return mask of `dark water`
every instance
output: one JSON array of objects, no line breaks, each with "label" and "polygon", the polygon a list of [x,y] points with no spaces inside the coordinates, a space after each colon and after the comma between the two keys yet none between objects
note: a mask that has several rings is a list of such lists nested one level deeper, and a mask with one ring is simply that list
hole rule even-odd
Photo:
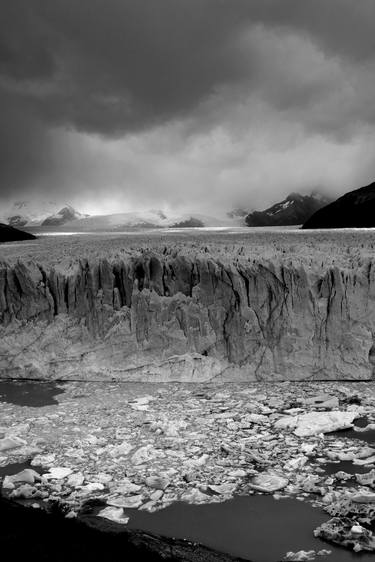
[{"label": "dark water", "polygon": [[128,528],[151,532],[170,537],[187,539],[198,542],[217,550],[257,562],[279,562],[288,551],[329,549],[333,553],[328,557],[318,557],[323,562],[350,562],[357,561],[369,562],[374,560],[374,554],[359,555],[345,549],[331,545],[314,537],[313,530],[330,517],[322,511],[312,507],[310,504],[291,499],[275,500],[272,496],[262,495],[256,495],[247,497],[237,497],[232,500],[219,504],[200,505],[196,506],[180,502],[151,514],[141,510],[125,509],[126,514],[130,517]]},{"label": "dark water", "polygon": [[[339,438],[346,437],[346,438],[357,439],[365,442],[371,444],[375,444],[375,430],[371,430],[362,432],[358,432],[354,429],[341,430],[333,432],[328,435],[335,436]],[[368,426],[369,420],[365,417],[358,419],[354,421],[354,425],[362,428]]]},{"label": "dark water", "polygon": [[3,478],[5,476],[10,476],[18,473],[26,469],[31,469],[41,474],[45,472],[44,468],[37,466],[31,466],[31,461],[26,461],[21,463],[12,463],[4,466],[0,466],[0,478]]},{"label": "dark water", "polygon": [[55,396],[64,392],[61,383],[49,382],[21,381],[0,381],[0,401],[22,406],[39,407],[58,404],[57,400],[54,399]]},{"label": "dark water", "polygon": [[14,463],[3,466],[4,467],[0,466],[0,478],[2,478],[7,475],[10,476],[18,473],[25,469],[30,468],[32,468],[30,462],[25,462],[23,463]]},{"label": "dark water", "polygon": [[352,475],[356,474],[362,474],[366,473],[370,471],[372,467],[368,466],[360,465],[356,465],[349,461],[340,461],[336,463],[331,462],[321,465],[324,470],[326,475],[332,475],[337,472],[342,471]]}]

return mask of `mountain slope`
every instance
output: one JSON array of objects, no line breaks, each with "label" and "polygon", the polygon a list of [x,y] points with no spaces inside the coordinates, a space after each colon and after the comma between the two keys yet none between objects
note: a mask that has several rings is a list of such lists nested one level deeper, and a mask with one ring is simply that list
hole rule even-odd
[{"label": "mountain slope", "polygon": [[11,226],[0,223],[0,242],[4,242],[24,240],[29,240],[37,238],[31,234],[15,228]]},{"label": "mountain slope", "polygon": [[304,223],[302,228],[306,229],[327,228],[356,228],[365,227],[363,228],[375,227],[375,181],[369,185],[347,193],[333,202],[322,208],[315,213]]},{"label": "mountain slope", "polygon": [[280,202],[263,211],[255,211],[246,216],[245,221],[247,225],[252,227],[267,226],[285,226],[302,224],[314,213],[319,209],[330,202],[328,198],[322,195],[315,193],[308,195],[301,195],[297,193],[291,193],[287,198]]},{"label": "mountain slope", "polygon": [[245,219],[245,217],[253,212],[253,209],[248,209],[246,210],[242,208],[238,207],[231,210],[232,211],[227,212],[227,217],[233,219],[239,219],[240,221]]},{"label": "mountain slope", "polygon": [[89,215],[84,215],[78,212],[72,207],[69,204],[61,209],[56,213],[50,216],[43,220],[40,226],[60,226],[65,224],[73,220],[80,220],[87,217]]}]

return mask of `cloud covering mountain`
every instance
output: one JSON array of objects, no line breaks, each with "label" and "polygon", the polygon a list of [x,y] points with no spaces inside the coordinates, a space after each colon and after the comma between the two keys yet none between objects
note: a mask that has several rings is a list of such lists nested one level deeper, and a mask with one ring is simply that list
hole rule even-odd
[{"label": "cloud covering mountain", "polygon": [[235,205],[265,206],[292,191],[308,192],[317,187],[338,194],[369,180],[375,175],[374,152],[375,91],[375,3],[371,0],[317,0],[313,2],[297,0],[169,0],[53,0],[3,0],[0,27],[0,204],[12,198],[49,197],[71,203],[89,213],[159,207],[231,208]]}]

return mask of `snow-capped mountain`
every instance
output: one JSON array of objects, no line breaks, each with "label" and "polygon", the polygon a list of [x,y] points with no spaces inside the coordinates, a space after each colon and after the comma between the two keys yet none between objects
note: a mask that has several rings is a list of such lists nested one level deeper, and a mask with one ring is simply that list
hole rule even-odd
[{"label": "snow-capped mountain", "polygon": [[231,219],[226,216],[219,216],[215,217],[193,212],[189,213],[166,212],[159,210],[149,210],[147,211],[139,211],[102,215],[95,215],[78,220],[74,220],[64,223],[64,230],[81,232],[98,231],[118,231],[130,229],[139,230],[152,228],[178,228],[207,227],[238,226],[241,222],[237,219]]},{"label": "snow-capped mountain", "polygon": [[60,226],[65,224],[73,220],[81,220],[88,217],[88,215],[85,215],[78,212],[72,207],[69,204],[61,209],[56,213],[45,218],[41,224],[43,226]]},{"label": "snow-capped mountain", "polygon": [[68,221],[84,218],[88,216],[80,213],[69,205],[62,206],[54,201],[18,201],[11,204],[7,209],[1,209],[0,220],[6,224],[16,227],[51,225],[61,225]]},{"label": "snow-capped mountain", "polygon": [[144,212],[129,212],[104,215],[94,215],[78,220],[71,220],[64,225],[64,229],[82,231],[115,231],[124,228],[148,228],[168,226],[169,225],[167,217],[160,211],[153,210]]},{"label": "snow-capped mountain", "polygon": [[53,201],[41,203],[26,201],[20,201],[13,204],[6,209],[1,209],[0,216],[0,222],[19,228],[37,227],[40,231],[53,229],[70,232],[117,231],[132,229],[137,230],[155,228],[181,228],[204,227],[228,227],[244,225],[244,213],[234,213],[232,217],[227,214],[212,216],[194,212],[196,211],[181,213],[174,211],[164,211],[157,209],[127,212],[103,215],[85,215],[77,211],[70,205],[62,206]]},{"label": "snow-capped mountain", "polygon": [[289,226],[302,224],[318,210],[332,201],[326,196],[317,192],[312,192],[311,195],[303,195],[296,193],[292,193],[282,201],[262,211],[255,211],[247,215],[245,219],[246,224],[253,227],[262,226]]}]

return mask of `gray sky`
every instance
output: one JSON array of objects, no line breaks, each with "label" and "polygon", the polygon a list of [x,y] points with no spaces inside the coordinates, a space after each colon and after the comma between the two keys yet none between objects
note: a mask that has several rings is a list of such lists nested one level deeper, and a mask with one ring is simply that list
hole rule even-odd
[{"label": "gray sky", "polygon": [[0,200],[45,198],[71,203],[86,212],[108,212],[157,207],[209,211],[243,205],[262,208],[293,191],[308,192],[316,188],[339,194],[375,180],[375,0],[2,0],[0,26]]}]

